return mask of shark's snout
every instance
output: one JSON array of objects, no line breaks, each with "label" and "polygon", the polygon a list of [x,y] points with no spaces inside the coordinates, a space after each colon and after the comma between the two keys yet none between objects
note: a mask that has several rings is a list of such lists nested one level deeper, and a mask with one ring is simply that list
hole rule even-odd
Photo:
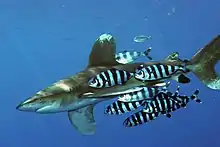
[{"label": "shark's snout", "polygon": [[31,98],[29,99],[28,99],[21,103],[16,107],[16,109],[22,111],[26,111],[40,113],[51,113],[55,112],[60,111],[60,101],[55,101],[51,99],[45,98]]},{"label": "shark's snout", "polygon": [[17,108],[15,109],[22,111],[29,111],[29,109],[25,108],[23,105],[23,103],[21,103],[15,107]]},{"label": "shark's snout", "polygon": [[43,104],[42,104],[40,99],[37,99],[32,98],[28,99],[20,103],[16,108],[17,110],[24,111],[31,111],[31,112],[35,111],[43,106]]}]

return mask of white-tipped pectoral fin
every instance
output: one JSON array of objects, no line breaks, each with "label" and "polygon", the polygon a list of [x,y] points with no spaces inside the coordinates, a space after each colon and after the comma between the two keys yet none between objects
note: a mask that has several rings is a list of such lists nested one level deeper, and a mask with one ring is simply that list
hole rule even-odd
[{"label": "white-tipped pectoral fin", "polygon": [[68,117],[70,121],[74,128],[82,134],[85,135],[93,135],[95,133],[96,129],[96,123],[94,118],[93,109],[94,106],[92,105],[76,110],[72,111],[68,111]]}]

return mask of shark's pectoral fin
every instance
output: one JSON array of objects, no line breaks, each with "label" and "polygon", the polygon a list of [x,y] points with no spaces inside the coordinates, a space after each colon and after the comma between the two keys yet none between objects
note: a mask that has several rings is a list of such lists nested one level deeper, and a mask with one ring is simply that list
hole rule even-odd
[{"label": "shark's pectoral fin", "polygon": [[86,107],[76,110],[72,111],[70,111],[68,112],[68,116],[71,123],[74,127],[75,128],[81,133],[84,135],[93,135],[95,133],[96,129],[96,124],[93,113],[93,107],[95,106],[91,105]]},{"label": "shark's pectoral fin", "polygon": [[112,35],[108,34],[102,34],[95,42],[92,48],[92,50],[89,57],[89,67],[96,66],[111,66],[119,64],[115,59],[116,47],[115,41]]}]

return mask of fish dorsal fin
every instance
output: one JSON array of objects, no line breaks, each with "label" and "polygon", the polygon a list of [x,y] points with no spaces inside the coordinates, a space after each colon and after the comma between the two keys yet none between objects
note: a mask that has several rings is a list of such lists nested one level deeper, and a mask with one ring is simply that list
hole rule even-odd
[{"label": "fish dorsal fin", "polygon": [[177,52],[173,52],[172,54],[168,55],[166,59],[164,60],[178,60],[179,58],[179,53]]},{"label": "fish dorsal fin", "polygon": [[74,128],[82,134],[85,135],[93,135],[95,133],[96,129],[96,123],[94,118],[93,109],[94,106],[93,105],[89,105],[89,106],[79,109],[71,111],[68,111],[68,117],[70,121]]},{"label": "fish dorsal fin", "polygon": [[108,34],[102,34],[102,35],[98,37],[98,38],[95,42],[92,48],[92,50],[89,57],[89,67],[100,66],[113,66],[119,64],[115,59],[116,47],[115,40],[112,35]]}]

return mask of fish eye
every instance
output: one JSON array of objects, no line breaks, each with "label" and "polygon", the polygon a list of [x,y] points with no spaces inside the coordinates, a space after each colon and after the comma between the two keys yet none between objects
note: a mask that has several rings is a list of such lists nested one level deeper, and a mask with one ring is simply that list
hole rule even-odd
[{"label": "fish eye", "polygon": [[97,79],[96,78],[92,78],[94,79],[91,79],[89,83],[91,84],[89,85],[95,85],[97,83]]},{"label": "fish eye", "polygon": [[124,123],[125,128],[126,127],[130,127],[131,126],[131,122],[129,120],[125,120]]},{"label": "fish eye", "polygon": [[137,74],[138,75],[144,77],[144,73],[141,69]]},{"label": "fish eye", "polygon": [[116,60],[119,60],[121,58],[118,56],[117,55]]},{"label": "fish eye", "polygon": [[97,79],[95,78],[92,82],[92,84],[96,84],[97,83]]},{"label": "fish eye", "polygon": [[109,109],[106,108],[104,112],[104,114],[108,114],[109,113]]}]

